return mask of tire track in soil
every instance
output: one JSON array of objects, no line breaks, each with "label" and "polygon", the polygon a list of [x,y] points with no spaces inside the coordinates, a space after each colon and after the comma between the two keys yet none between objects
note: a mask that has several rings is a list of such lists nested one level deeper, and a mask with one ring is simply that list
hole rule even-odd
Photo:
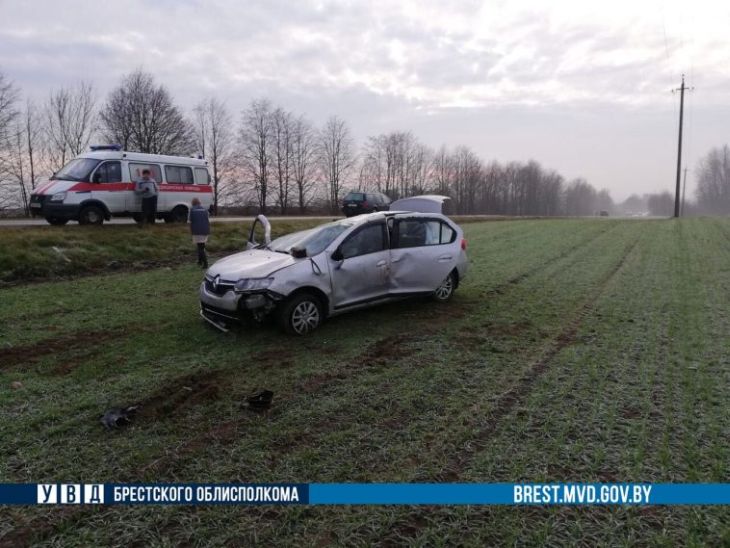
[{"label": "tire track in soil", "polygon": [[534,266],[522,273],[516,275],[490,289],[485,292],[486,295],[502,294],[508,288],[521,282],[573,254],[579,250],[589,245],[598,239],[621,225],[617,223],[601,231],[595,235],[580,241],[544,262]]},{"label": "tire track in soil", "polygon": [[61,355],[72,350],[84,350],[79,358],[87,357],[99,352],[98,343],[117,338],[119,333],[115,330],[95,330],[97,331],[76,332],[66,336],[43,340],[35,343],[7,348],[0,349],[0,369],[6,369],[19,365],[30,365],[49,355],[56,354]]},{"label": "tire track in soil", "polygon": [[[549,344],[548,348],[528,367],[526,371],[512,388],[500,395],[494,403],[494,411],[486,425],[476,431],[471,441],[476,442],[486,442],[497,429],[502,419],[527,397],[536,381],[546,372],[555,356],[564,349],[576,341],[576,335],[586,317],[590,316],[594,312],[595,304],[603,294],[610,282],[622,268],[639,243],[640,236],[625,248],[620,259],[606,274],[598,283],[596,288],[577,310],[572,319],[566,326]],[[460,476],[460,472],[472,459],[477,450],[468,454],[459,454],[449,466],[447,471],[436,481],[449,482],[456,481]]]}]

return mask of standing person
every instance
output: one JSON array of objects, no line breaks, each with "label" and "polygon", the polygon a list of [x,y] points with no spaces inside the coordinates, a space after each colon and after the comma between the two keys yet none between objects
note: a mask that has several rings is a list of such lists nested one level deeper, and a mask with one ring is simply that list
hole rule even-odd
[{"label": "standing person", "polygon": [[142,196],[142,224],[148,223],[153,224],[155,223],[158,195],[158,186],[156,181],[151,177],[151,173],[149,169],[143,169],[142,174],[142,179],[136,182],[135,192]]},{"label": "standing person", "polygon": [[199,198],[193,198],[191,203],[192,207],[189,214],[190,220],[190,227],[193,243],[197,245],[198,259],[198,264],[204,268],[208,269],[208,264],[205,247],[210,233],[210,225],[208,212],[201,204]]}]

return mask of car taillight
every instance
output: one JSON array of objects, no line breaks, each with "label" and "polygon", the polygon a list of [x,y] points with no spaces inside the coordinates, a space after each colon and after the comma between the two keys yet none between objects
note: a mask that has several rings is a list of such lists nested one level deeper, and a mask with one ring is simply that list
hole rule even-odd
[{"label": "car taillight", "polygon": [[363,201],[362,207],[363,206],[365,208],[369,207],[369,205],[367,201]]},{"label": "car taillight", "polygon": [[467,240],[463,238],[462,237],[461,244],[461,248],[462,250],[466,250],[467,248]]}]

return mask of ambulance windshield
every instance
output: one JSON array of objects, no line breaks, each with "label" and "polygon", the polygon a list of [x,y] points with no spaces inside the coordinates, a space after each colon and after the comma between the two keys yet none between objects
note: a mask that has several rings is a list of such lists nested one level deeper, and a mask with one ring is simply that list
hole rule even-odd
[{"label": "ambulance windshield", "polygon": [[69,162],[59,171],[55,174],[54,179],[60,180],[81,181],[88,181],[90,173],[98,164],[100,160],[84,158],[77,158]]}]

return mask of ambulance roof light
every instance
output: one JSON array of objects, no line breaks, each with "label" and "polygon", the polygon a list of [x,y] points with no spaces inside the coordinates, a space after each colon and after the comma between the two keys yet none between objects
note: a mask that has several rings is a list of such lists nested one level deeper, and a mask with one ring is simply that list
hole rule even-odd
[{"label": "ambulance roof light", "polygon": [[121,151],[123,147],[119,144],[108,144],[104,145],[91,145],[90,147],[91,151],[103,151],[107,150],[112,151]]}]

